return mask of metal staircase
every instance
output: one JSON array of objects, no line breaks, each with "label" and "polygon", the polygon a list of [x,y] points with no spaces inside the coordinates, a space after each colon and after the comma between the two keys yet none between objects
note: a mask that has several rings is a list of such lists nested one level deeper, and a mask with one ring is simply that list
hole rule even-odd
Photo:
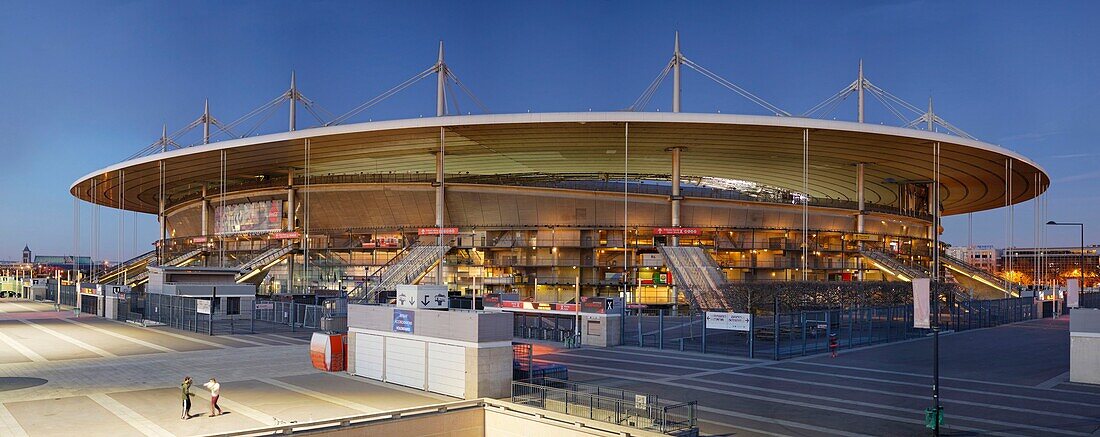
[{"label": "metal staircase", "polygon": [[877,268],[881,271],[900,280],[908,282],[915,278],[929,278],[930,276],[927,272],[919,268],[908,265],[892,255],[883,251],[869,250],[864,250],[859,252],[863,258],[871,262]]},{"label": "metal staircase", "polygon": [[673,273],[673,281],[687,299],[694,310],[733,311],[733,300],[725,293],[728,288],[728,282],[720,268],[711,256],[703,248],[693,247],[658,246],[659,250],[666,260],[666,264]]},{"label": "metal staircase", "polygon": [[417,283],[430,269],[439,263],[441,253],[446,254],[452,246],[426,245],[415,245],[410,247],[379,269],[381,278],[377,283],[367,285],[365,282],[348,293],[349,302],[373,302],[381,292],[396,290],[396,285]]},{"label": "metal staircase", "polygon": [[236,281],[238,283],[242,283],[267,270],[287,255],[293,252],[297,247],[294,243],[285,245],[273,247],[260,254],[248,261],[238,267],[241,272]]},{"label": "metal staircase", "polygon": [[[186,253],[169,261],[162,265],[169,266],[181,266],[200,256],[206,252],[206,248],[199,248]],[[142,284],[148,280],[148,271],[147,269],[129,279],[129,285],[133,286]]]},{"label": "metal staircase", "polygon": [[996,276],[961,259],[942,253],[939,258],[946,268],[950,269],[952,274],[963,286],[975,289],[975,291],[982,291],[991,292],[995,295],[999,293],[1005,296],[1019,297],[1019,290],[1016,285],[1008,282],[1004,279]]},{"label": "metal staircase", "polygon": [[144,270],[156,257],[156,251],[152,250],[124,262],[105,272],[100,273],[97,277],[93,278],[93,282],[102,284],[106,283],[110,283],[124,277],[128,280],[139,272]]}]

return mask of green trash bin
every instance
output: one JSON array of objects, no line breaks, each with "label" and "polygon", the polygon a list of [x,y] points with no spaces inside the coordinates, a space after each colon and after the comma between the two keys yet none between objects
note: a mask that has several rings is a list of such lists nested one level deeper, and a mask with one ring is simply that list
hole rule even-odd
[{"label": "green trash bin", "polygon": [[937,426],[942,429],[943,425],[943,407],[939,407],[938,410],[934,408],[927,408],[925,411],[925,424],[926,428],[931,429],[935,429]]}]

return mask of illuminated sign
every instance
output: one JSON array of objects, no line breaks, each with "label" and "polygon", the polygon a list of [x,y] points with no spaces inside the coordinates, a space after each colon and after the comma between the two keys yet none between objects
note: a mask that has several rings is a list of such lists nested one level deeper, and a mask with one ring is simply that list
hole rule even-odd
[{"label": "illuminated sign", "polygon": [[418,235],[458,235],[458,227],[440,228],[418,228]]},{"label": "illuminated sign", "polygon": [[272,234],[272,238],[277,239],[297,239],[301,237],[301,233],[294,231],[296,232],[277,232]]},{"label": "illuminated sign", "polygon": [[667,227],[657,227],[659,228],[654,228],[653,233],[655,235],[701,235],[702,231],[700,228]]},{"label": "illuminated sign", "polygon": [[395,309],[393,310],[392,331],[394,332],[407,333],[412,334],[414,331],[415,312],[407,310]]},{"label": "illuminated sign", "polygon": [[281,228],[282,200],[266,200],[260,201],[221,206],[215,207],[215,232],[219,235],[226,235],[277,231]]},{"label": "illuminated sign", "polygon": [[849,239],[852,241],[880,241],[880,237],[876,235],[870,234],[850,234]]}]

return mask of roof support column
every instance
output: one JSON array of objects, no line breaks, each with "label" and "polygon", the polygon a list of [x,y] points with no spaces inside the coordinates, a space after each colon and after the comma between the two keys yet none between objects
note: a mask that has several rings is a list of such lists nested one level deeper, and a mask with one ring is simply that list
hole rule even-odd
[{"label": "roof support column", "polygon": [[166,204],[164,190],[164,162],[160,161],[160,166],[161,192],[158,198],[159,207],[158,208],[159,235],[158,256],[158,264],[162,264],[165,262],[167,231]]},{"label": "roof support column", "polygon": [[296,207],[296,202],[295,197],[296,191],[293,184],[294,174],[294,170],[292,169],[288,171],[287,194],[287,222],[285,228],[287,232],[291,232],[295,230],[295,225],[296,219],[295,215]]},{"label": "roof support column", "polygon": [[207,187],[204,183],[201,193],[202,194],[201,211],[201,235],[205,237],[208,233],[208,221],[209,219],[208,214],[210,207],[210,202],[207,196]]},{"label": "roof support column", "polygon": [[856,186],[858,205],[857,228],[857,232],[863,233],[865,229],[865,182],[864,178],[865,170],[865,163],[861,162],[857,163],[856,182]]},{"label": "roof support column", "polygon": [[444,277],[443,272],[445,251],[442,249],[443,243],[444,210],[445,204],[444,174],[445,162],[445,129],[440,126],[440,147],[439,151],[435,153],[436,157],[436,179],[434,183],[436,204],[435,211],[435,224],[438,229],[437,241],[436,244],[440,246],[439,263],[436,269],[436,284],[444,284]]},{"label": "roof support column", "polygon": [[681,66],[683,58],[680,51],[679,36],[677,31],[675,34],[674,50],[673,65],[673,94],[672,111],[675,113],[679,113],[681,109]]},{"label": "roof support column", "polygon": [[289,131],[296,131],[296,109],[298,98],[298,94],[296,86],[296,79],[295,74],[292,70],[292,74],[290,88],[288,92],[289,100]]},{"label": "roof support column", "polygon": [[[681,212],[681,202],[682,198],[681,191],[681,155],[682,147],[672,147],[666,150],[672,152],[671,197],[670,195],[671,207],[671,226],[675,228],[682,226],[680,218]],[[671,246],[679,246],[679,237],[673,234]]]},{"label": "roof support column", "polygon": [[437,108],[436,115],[441,116],[445,115],[446,108],[445,89],[445,81],[447,73],[444,58],[443,43],[441,40],[439,46],[438,58],[436,66],[437,74]]}]

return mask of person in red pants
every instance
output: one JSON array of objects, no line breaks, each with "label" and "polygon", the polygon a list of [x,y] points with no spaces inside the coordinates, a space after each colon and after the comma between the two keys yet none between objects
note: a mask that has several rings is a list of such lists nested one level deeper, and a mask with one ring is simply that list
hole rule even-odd
[{"label": "person in red pants", "polygon": [[828,346],[830,350],[831,356],[833,358],[837,357],[838,346],[839,347],[837,335],[834,333],[829,335],[829,341]]}]

